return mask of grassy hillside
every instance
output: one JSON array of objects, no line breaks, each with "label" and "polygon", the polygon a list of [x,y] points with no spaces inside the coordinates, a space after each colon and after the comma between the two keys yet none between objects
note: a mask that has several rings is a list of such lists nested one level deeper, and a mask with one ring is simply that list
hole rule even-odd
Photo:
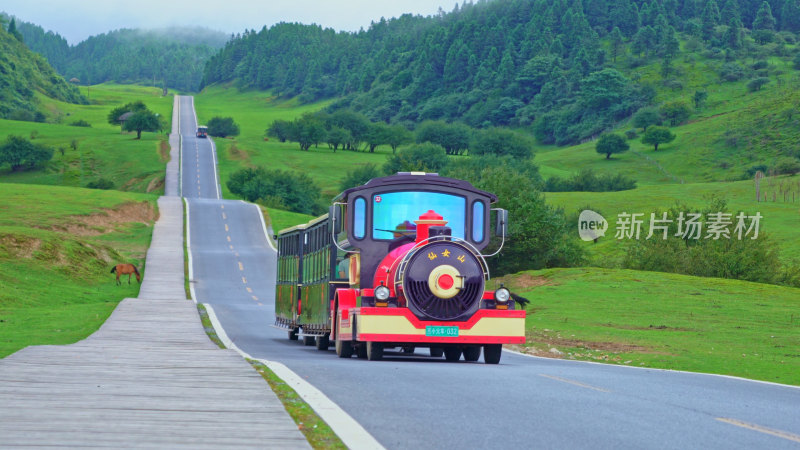
[{"label": "grassy hillside", "polygon": [[664,211],[678,203],[701,209],[707,206],[712,196],[727,199],[729,211],[735,214],[741,211],[751,214],[760,212],[763,217],[760,226],[760,233],[765,233],[781,245],[781,258],[787,261],[800,261],[800,243],[797,226],[800,221],[800,176],[790,177],[777,177],[770,188],[767,182],[762,182],[762,192],[768,192],[771,200],[772,194],[778,190],[779,183],[790,184],[797,189],[796,202],[756,202],[754,181],[656,185],[642,186],[634,190],[615,192],[580,192],[546,193],[546,199],[552,204],[560,206],[569,214],[576,214],[586,207],[602,214],[610,223],[605,236],[596,242],[582,243],[589,253],[592,263],[607,266],[619,264],[627,241],[615,239],[617,215],[623,212],[632,213],[644,213],[647,220],[652,212]]},{"label": "grassy hillside", "polygon": [[781,383],[800,385],[800,357],[796,350],[800,344],[800,315],[797,311],[800,289],[737,281],[625,270],[595,269],[551,269],[508,276],[504,281],[531,301],[526,326],[528,343],[520,350],[545,356],[595,361],[634,366],[726,374]]},{"label": "grassy hillside", "polygon": [[0,27],[0,117],[20,116],[24,115],[32,117],[39,107],[35,93],[40,93],[49,97],[72,103],[85,103],[86,99],[82,97],[76,88],[68,83],[50,66],[45,58],[31,51],[15,36],[6,31],[5,27]]},{"label": "grassy hillside", "polygon": [[366,163],[383,164],[391,151],[390,147],[380,148],[373,154],[340,150],[335,152],[322,145],[309,151],[301,151],[297,143],[281,143],[273,139],[265,140],[265,130],[276,119],[291,120],[307,112],[319,110],[327,106],[327,102],[301,104],[295,99],[289,100],[277,98],[265,92],[237,90],[231,87],[215,86],[206,89],[194,99],[199,122],[204,123],[214,116],[231,116],[240,127],[242,133],[234,139],[215,139],[218,150],[222,188],[225,197],[231,197],[226,185],[230,173],[245,167],[262,166],[269,169],[279,169],[299,171],[311,175],[326,194],[331,197],[339,193],[339,184],[347,172],[357,165]]},{"label": "grassy hillside", "polygon": [[[135,133],[121,133],[120,128],[107,123],[106,116],[111,109],[125,103],[141,100],[153,111],[171,119],[173,96],[162,97],[160,89],[137,86],[99,85],[80,89],[91,98],[92,104],[86,105],[70,104],[38,95],[39,103],[53,123],[24,122],[0,119],[0,141],[4,141],[8,135],[19,135],[26,138],[35,137],[34,141],[57,149],[54,156],[44,169],[12,173],[8,168],[0,170],[0,182],[54,185],[81,187],[100,178],[111,180],[116,190],[143,192],[163,192],[164,168],[170,154],[166,134],[142,133],[142,140],[135,140]],[[92,127],[77,127],[68,125],[79,120],[87,121]],[[63,155],[59,149],[64,149]]]},{"label": "grassy hillside", "polygon": [[112,265],[123,262],[135,263],[142,269],[146,249],[149,245],[153,222],[157,216],[155,196],[151,195],[74,188],[0,183],[0,285],[4,286],[0,291],[0,358],[29,345],[71,343],[86,337],[102,324],[121,299],[138,295],[138,283],[115,286],[114,275],[109,273]]}]

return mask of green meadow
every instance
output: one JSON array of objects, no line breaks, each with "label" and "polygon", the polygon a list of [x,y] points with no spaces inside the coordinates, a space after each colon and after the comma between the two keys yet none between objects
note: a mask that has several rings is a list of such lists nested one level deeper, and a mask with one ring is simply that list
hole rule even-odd
[{"label": "green meadow", "polygon": [[797,308],[800,289],[734,280],[703,278],[672,274],[614,269],[576,268],[523,272],[501,280],[530,300],[526,325],[527,345],[516,348],[528,354],[645,367],[724,374],[800,386],[800,313]]},{"label": "green meadow", "polygon": [[392,150],[387,146],[377,148],[375,153],[356,152],[339,150],[335,152],[324,144],[303,152],[297,143],[281,143],[274,139],[266,140],[265,131],[275,119],[292,120],[307,112],[312,112],[326,107],[330,102],[321,102],[310,104],[301,104],[295,99],[285,99],[274,97],[268,92],[247,90],[241,91],[229,86],[214,86],[205,89],[201,94],[195,96],[195,106],[200,123],[204,123],[214,116],[232,117],[240,127],[240,134],[237,138],[215,139],[219,161],[219,168],[223,193],[228,198],[232,197],[225,184],[230,174],[242,168],[261,166],[266,168],[296,171],[307,173],[315,179],[326,196],[332,197],[340,192],[339,185],[345,174],[356,166],[370,163],[382,165]]},{"label": "green meadow", "polygon": [[74,343],[98,329],[122,298],[138,296],[139,287],[134,278],[129,286],[125,276],[121,286],[115,286],[114,275],[109,273],[114,263],[129,262],[143,268],[145,252],[150,242],[153,223],[157,215],[156,195],[64,187],[0,183],[0,307],[0,358],[30,345]]},{"label": "green meadow", "polygon": [[[169,153],[166,133],[142,133],[142,140],[135,140],[135,133],[121,133],[120,127],[107,124],[107,115],[111,109],[129,102],[141,100],[153,111],[168,118],[167,123],[171,122],[173,99],[171,95],[162,98],[160,89],[137,86],[103,84],[89,87],[91,105],[74,105],[39,96],[50,123],[21,122],[0,119],[0,142],[5,140],[8,135],[19,135],[56,149],[52,160],[41,170],[12,172],[7,169],[0,171],[0,182],[85,187],[88,183],[102,178],[112,181],[116,190],[139,192],[163,192],[164,172]],[[92,127],[77,127],[68,125],[80,119],[90,123]],[[86,95],[86,88],[82,86],[81,91]]]}]

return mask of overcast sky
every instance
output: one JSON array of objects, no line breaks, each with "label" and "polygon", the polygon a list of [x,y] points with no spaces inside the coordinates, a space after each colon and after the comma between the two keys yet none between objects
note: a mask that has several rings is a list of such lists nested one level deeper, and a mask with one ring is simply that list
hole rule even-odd
[{"label": "overcast sky", "polygon": [[447,11],[452,10],[456,0],[450,0],[444,5],[441,0],[219,0],[125,0],[3,0],[0,9],[4,12],[58,33],[67,39],[70,44],[75,44],[90,36],[121,28],[159,28],[173,25],[186,26],[203,26],[228,33],[259,28],[281,22],[314,23],[339,30],[356,31],[361,27],[368,28],[370,21],[394,17],[407,13],[419,14],[424,16],[435,14],[441,5]]}]

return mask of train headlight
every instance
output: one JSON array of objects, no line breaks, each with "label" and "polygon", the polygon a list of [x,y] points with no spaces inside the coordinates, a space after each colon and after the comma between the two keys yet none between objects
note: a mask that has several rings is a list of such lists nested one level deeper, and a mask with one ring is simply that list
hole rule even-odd
[{"label": "train headlight", "polygon": [[374,296],[377,300],[382,301],[386,301],[390,296],[390,292],[389,288],[383,285],[381,285],[374,289]]},{"label": "train headlight", "polygon": [[506,303],[509,301],[510,297],[510,292],[508,289],[504,288],[501,287],[495,291],[494,296],[495,300],[500,303]]}]

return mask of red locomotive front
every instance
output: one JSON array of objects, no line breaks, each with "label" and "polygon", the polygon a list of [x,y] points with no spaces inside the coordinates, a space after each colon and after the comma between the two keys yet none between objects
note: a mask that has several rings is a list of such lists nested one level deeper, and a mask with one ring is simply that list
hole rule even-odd
[{"label": "red locomotive front", "polygon": [[[430,347],[430,355],[456,360],[478,361],[482,350],[485,363],[499,363],[503,343],[524,343],[525,311],[517,308],[507,289],[488,290],[489,270],[482,251],[490,242],[490,210],[495,212],[495,234],[504,239],[507,222],[507,211],[489,208],[497,199],[494,195],[477,189],[467,182],[428,174],[405,173],[371,180],[365,185],[349,189],[338,196],[328,214],[306,225],[282,231],[279,237],[279,282],[276,304],[277,324],[290,330],[290,337],[302,335],[307,344],[316,342],[318,348],[325,349],[332,340],[340,357],[350,357],[353,353],[371,360],[380,359],[387,348],[398,347],[411,354],[418,347]],[[327,289],[312,291],[315,261],[320,249],[301,235],[323,227],[322,260],[328,270]],[[280,250],[283,241],[288,249],[294,241],[310,247],[307,251],[301,248],[297,271],[281,266],[280,262],[298,260]],[[300,274],[297,293],[291,285],[281,287],[281,271]]]}]

